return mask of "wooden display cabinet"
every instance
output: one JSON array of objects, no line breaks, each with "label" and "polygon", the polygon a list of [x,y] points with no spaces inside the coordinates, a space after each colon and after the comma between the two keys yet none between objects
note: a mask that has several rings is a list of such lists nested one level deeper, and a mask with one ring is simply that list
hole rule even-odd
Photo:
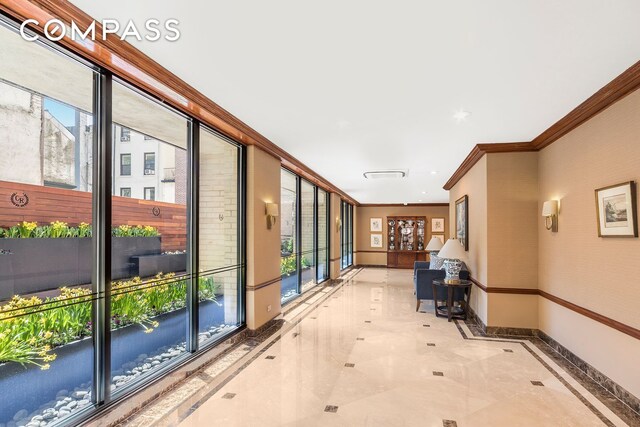
[{"label": "wooden display cabinet", "polygon": [[426,227],[426,217],[422,216],[396,216],[387,218],[387,267],[392,268],[413,268],[414,261],[426,261],[427,255],[425,249]]}]

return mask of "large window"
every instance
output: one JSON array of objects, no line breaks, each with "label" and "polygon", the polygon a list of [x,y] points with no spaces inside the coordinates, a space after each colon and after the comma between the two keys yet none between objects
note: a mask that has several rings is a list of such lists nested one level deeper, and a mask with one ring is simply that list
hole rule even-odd
[{"label": "large window", "polygon": [[329,198],[327,192],[319,188],[317,190],[317,233],[318,239],[317,262],[317,281],[319,283],[329,278],[329,248],[328,244],[329,240],[329,229],[328,225],[329,211]]},{"label": "large window", "polygon": [[241,284],[242,260],[240,251],[241,227],[239,213],[241,212],[238,176],[240,168],[241,152],[239,147],[228,142],[213,132],[202,129],[200,133],[199,232],[199,276],[198,286],[199,304],[199,340],[204,341],[214,341],[226,332],[242,322],[242,289]]},{"label": "large window", "polygon": [[318,283],[322,282],[328,278],[329,255],[328,250],[328,196],[326,192],[292,173],[282,168],[281,175],[281,267],[282,280],[281,297],[283,303],[293,298]]},{"label": "large window", "polygon": [[344,269],[352,265],[353,263],[353,205],[343,201],[341,203],[341,221],[342,225],[341,232],[341,268]]},{"label": "large window", "polygon": [[298,176],[282,168],[281,173],[281,202],[280,211],[281,247],[281,298],[283,302],[288,300],[294,297],[300,293],[298,272],[299,274],[298,257],[299,250],[298,227]]},{"label": "large window", "polygon": [[[93,108],[95,70],[71,58],[37,44],[26,42],[0,22],[0,194],[4,195],[0,202],[0,425],[26,425],[45,407],[55,408],[55,417],[65,423],[73,412],[88,410],[92,405],[93,368],[95,359],[92,323],[92,301],[101,297],[92,278],[92,241],[94,152],[93,147],[95,118]],[[58,403],[68,397],[67,403]]]},{"label": "large window", "polygon": [[41,425],[49,420],[56,424],[76,425],[99,406],[121,398],[207,346],[212,345],[243,323],[242,281],[243,277],[243,148],[201,128],[200,124],[87,64],[39,42],[26,42],[0,18],[0,153],[0,193],[9,196],[0,200],[0,391],[0,425]]}]

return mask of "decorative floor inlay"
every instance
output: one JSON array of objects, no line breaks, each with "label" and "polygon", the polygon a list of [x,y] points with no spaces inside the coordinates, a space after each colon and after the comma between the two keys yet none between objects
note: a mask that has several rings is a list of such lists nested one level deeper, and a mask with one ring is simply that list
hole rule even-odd
[{"label": "decorative floor inlay", "polygon": [[221,397],[224,399],[232,399],[237,395],[234,393],[226,393]]},{"label": "decorative floor inlay", "polygon": [[[471,323],[436,318],[432,312],[416,313],[411,270],[362,269],[339,285],[330,288],[324,299],[317,300],[295,318],[288,318],[278,332],[264,340],[242,359],[221,374],[206,371],[214,380],[196,378],[206,386],[196,393],[175,397],[177,403],[160,402],[122,425],[153,427],[175,426],[194,427],[214,425],[242,426],[307,426],[431,425],[479,427],[520,425],[524,427],[553,426],[640,426],[632,415],[612,411],[582,382],[575,379],[572,371],[551,353],[541,350],[533,337],[503,338],[481,336]],[[383,296],[374,315],[370,310],[371,295]],[[322,311],[323,303],[332,296],[331,310]],[[232,392],[239,393],[231,400],[215,399]],[[313,322],[305,321],[321,310],[322,314]],[[270,355],[278,358],[277,363],[267,360]],[[532,386],[536,380],[545,387]],[[376,323],[368,320],[375,315]],[[301,327],[306,332],[298,336]]]},{"label": "decorative floor inlay", "polygon": [[266,359],[271,360],[275,359],[275,356],[271,355],[267,356],[266,355]]},{"label": "decorative floor inlay", "polygon": [[430,325],[428,324],[423,324],[423,327],[430,327]]},{"label": "decorative floor inlay", "polygon": [[535,386],[544,386],[544,384],[540,381],[531,381],[531,384]]}]

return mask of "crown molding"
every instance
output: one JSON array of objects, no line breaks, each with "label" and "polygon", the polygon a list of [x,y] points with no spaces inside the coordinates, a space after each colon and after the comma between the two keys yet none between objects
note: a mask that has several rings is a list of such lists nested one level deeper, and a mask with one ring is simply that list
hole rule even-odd
[{"label": "crown molding", "polygon": [[449,190],[487,153],[525,152],[530,151],[538,151],[548,146],[626,96],[640,88],[640,61],[638,61],[582,103],[535,138],[531,142],[509,143],[481,144],[476,145],[467,157],[442,188]]}]

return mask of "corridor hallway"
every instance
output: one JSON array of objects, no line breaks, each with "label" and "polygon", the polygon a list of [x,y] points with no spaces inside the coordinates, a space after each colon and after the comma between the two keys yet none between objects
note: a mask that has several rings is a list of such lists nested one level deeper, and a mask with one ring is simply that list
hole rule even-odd
[{"label": "corridor hallway", "polygon": [[[286,314],[282,328],[259,345],[235,366],[229,368],[224,380],[210,382],[201,390],[189,396],[177,392],[183,400],[170,411],[161,400],[128,421],[123,425],[192,426],[577,426],[631,426],[637,421],[622,413],[620,418],[591,393],[602,393],[597,385],[578,380],[558,364],[569,365],[538,339],[498,338],[481,337],[471,324],[434,317],[432,305],[423,302],[421,312],[416,312],[411,270],[364,268],[341,284],[324,288],[304,304]],[[201,373],[200,381],[207,382],[207,374]]]}]

